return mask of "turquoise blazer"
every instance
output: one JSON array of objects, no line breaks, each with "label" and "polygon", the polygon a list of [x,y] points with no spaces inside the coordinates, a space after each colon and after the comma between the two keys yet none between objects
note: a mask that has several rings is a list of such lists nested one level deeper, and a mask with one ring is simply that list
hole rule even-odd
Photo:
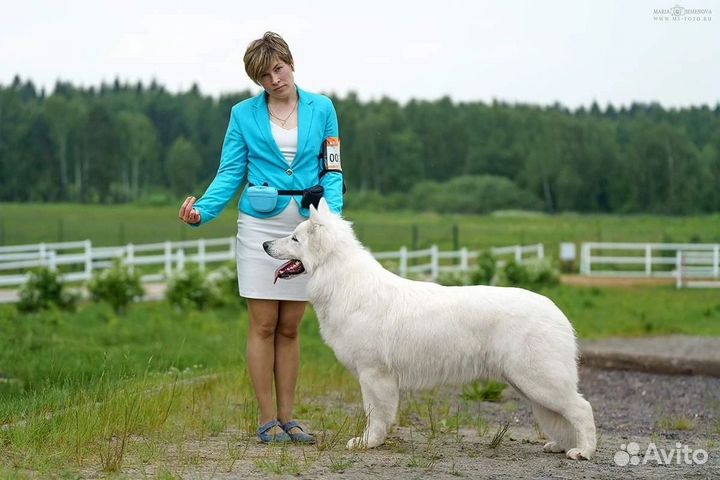
[{"label": "turquoise blazer", "polygon": [[[337,116],[331,100],[325,96],[307,92],[296,87],[298,94],[298,142],[296,155],[289,167],[272,136],[265,92],[236,104],[232,108],[229,122],[222,149],[220,164],[214,180],[194,206],[202,219],[196,226],[207,223],[217,217],[245,180],[250,184],[257,185],[267,184],[280,190],[301,190],[319,184],[323,185],[325,198],[331,210],[340,214],[343,206],[342,189],[343,180],[341,172],[328,172],[320,179],[321,166],[319,158],[324,140],[329,137],[339,137]],[[282,195],[278,197],[276,208],[269,212],[259,212],[253,209],[247,196],[247,183],[238,203],[239,211],[257,218],[268,218],[280,214],[291,201],[296,201],[302,215],[308,218],[309,210],[300,207],[301,196]]]}]

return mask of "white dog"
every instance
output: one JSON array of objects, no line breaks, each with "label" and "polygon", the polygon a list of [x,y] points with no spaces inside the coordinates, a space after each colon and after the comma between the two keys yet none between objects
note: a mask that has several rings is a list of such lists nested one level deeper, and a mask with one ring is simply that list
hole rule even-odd
[{"label": "white dog", "polygon": [[479,379],[498,378],[511,385],[530,402],[537,422],[550,441],[543,447],[546,452],[564,452],[571,459],[590,459],[597,447],[592,407],[578,392],[577,351],[574,331],[564,314],[548,298],[523,289],[482,286],[450,287],[404,279],[384,269],[356,239],[350,223],[331,213],[322,199],[317,210],[311,207],[310,218],[299,225],[291,236],[263,243],[266,252],[274,258],[291,260],[276,271],[276,277],[287,278],[306,271],[309,275],[308,295],[318,317],[322,336],[342,364],[358,377],[368,422],[362,436],[349,440],[348,448],[364,447],[371,448],[382,444],[396,417],[400,390],[429,388],[440,384],[463,383]]}]

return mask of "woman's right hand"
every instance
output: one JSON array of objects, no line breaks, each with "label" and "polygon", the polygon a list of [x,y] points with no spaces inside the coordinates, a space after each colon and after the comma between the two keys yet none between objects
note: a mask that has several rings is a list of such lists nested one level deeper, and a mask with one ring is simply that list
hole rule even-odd
[{"label": "woman's right hand", "polygon": [[187,197],[180,209],[179,214],[179,219],[185,223],[189,225],[195,225],[199,224],[201,220],[200,215],[193,207],[196,200],[195,196]]}]

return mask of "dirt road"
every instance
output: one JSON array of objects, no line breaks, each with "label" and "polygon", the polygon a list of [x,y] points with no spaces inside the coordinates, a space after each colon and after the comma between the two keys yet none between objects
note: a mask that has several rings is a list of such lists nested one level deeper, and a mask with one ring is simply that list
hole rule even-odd
[{"label": "dirt road", "polygon": [[[580,370],[581,378],[580,389],[593,405],[599,441],[596,457],[589,461],[571,461],[562,455],[542,453],[543,441],[534,427],[530,409],[512,390],[505,390],[502,403],[461,400],[458,388],[436,391],[434,398],[422,394],[404,395],[400,406],[415,402],[421,412],[428,401],[449,406],[448,412],[461,411],[466,418],[482,418],[486,423],[483,429],[460,421],[460,428],[446,425],[449,417],[438,417],[435,435],[427,416],[410,414],[394,429],[385,445],[371,451],[349,452],[341,447],[348,438],[343,438],[335,448],[321,451],[314,447],[267,447],[233,430],[196,442],[186,442],[178,449],[184,458],[192,458],[193,462],[181,465],[145,466],[140,469],[124,469],[124,473],[131,478],[157,475],[163,472],[183,478],[224,478],[263,479],[277,475],[289,478],[325,479],[368,479],[484,478],[591,479],[720,478],[720,380],[716,378],[603,370],[584,367]],[[507,422],[510,428],[497,448],[488,446],[496,430]],[[240,443],[240,448],[228,457],[228,446]],[[349,410],[358,405],[341,405]]]}]

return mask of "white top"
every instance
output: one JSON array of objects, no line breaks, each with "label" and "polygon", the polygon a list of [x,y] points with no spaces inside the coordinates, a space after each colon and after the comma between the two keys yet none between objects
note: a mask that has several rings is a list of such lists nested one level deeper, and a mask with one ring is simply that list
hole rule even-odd
[{"label": "white top", "polygon": [[290,129],[285,129],[271,122],[271,129],[273,137],[278,147],[289,165],[293,160],[296,154],[297,148],[297,135],[298,137],[297,127]]}]

